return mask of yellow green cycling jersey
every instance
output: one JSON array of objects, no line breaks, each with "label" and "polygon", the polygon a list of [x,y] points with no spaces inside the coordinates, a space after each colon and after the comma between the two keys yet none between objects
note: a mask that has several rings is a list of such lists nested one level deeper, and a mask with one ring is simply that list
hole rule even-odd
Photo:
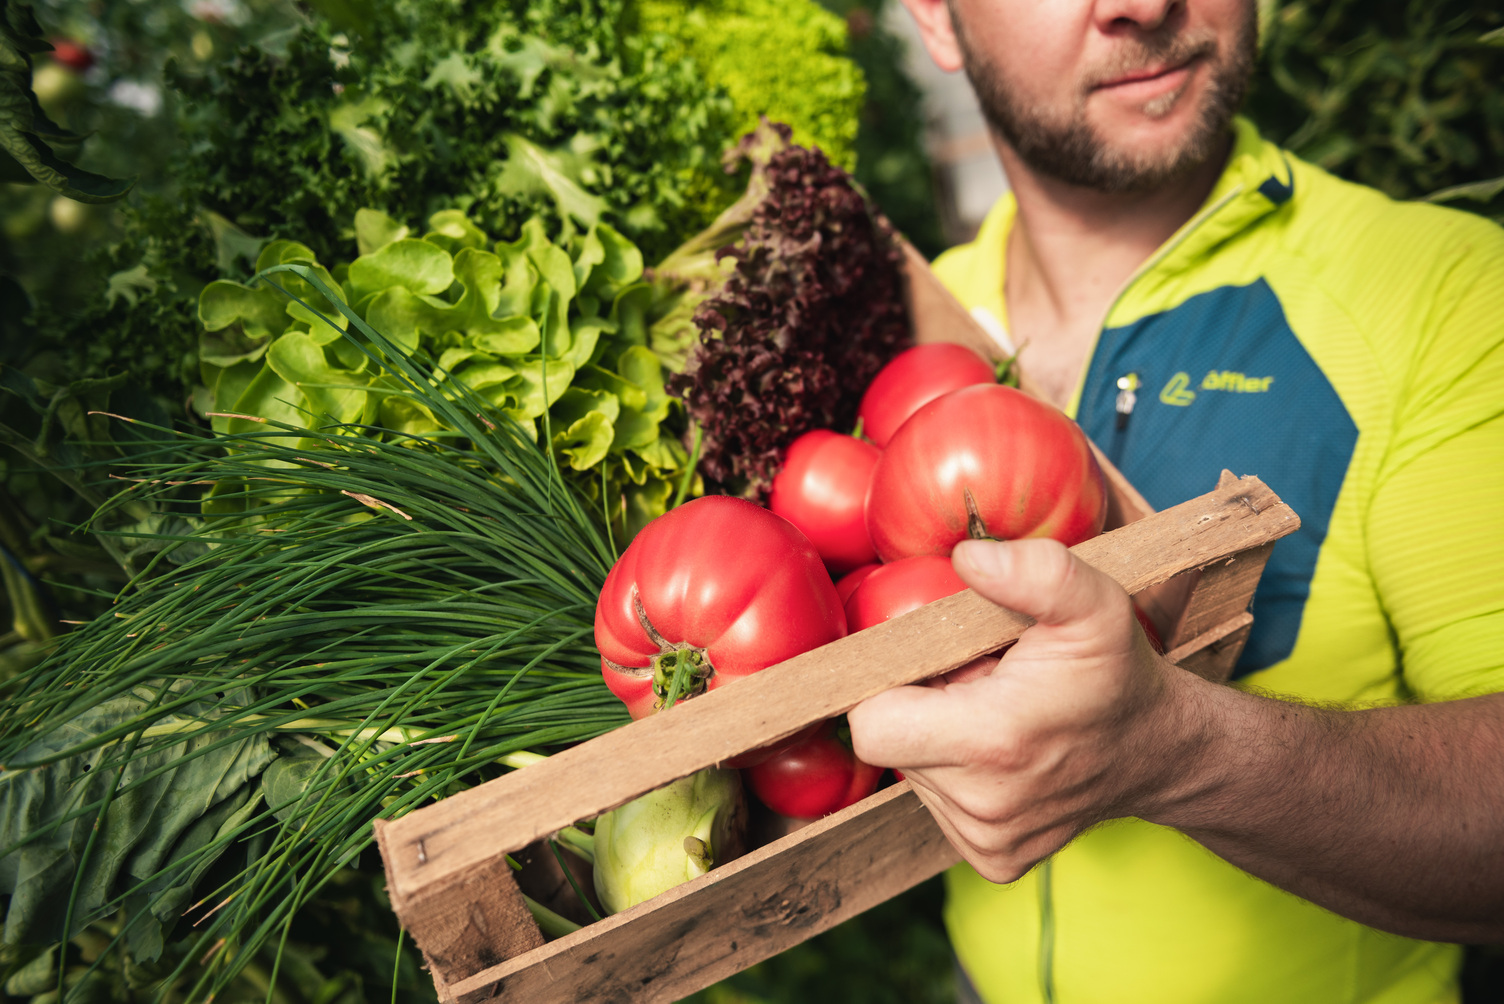
[{"label": "yellow green cycling jersey", "polygon": [[[1400,203],[1293,158],[1241,121],[1227,167],[1202,209],[1137,271],[1108,312],[1068,410],[1156,509],[1209,491],[1222,469],[1259,476],[1301,515],[1302,530],[1277,544],[1253,602],[1255,625],[1234,680],[1305,700],[1350,703],[1441,700],[1504,690],[1504,230],[1476,216],[1428,205]],[[987,1004],[1048,1001],[1054,1004],[1430,1004],[1457,1000],[1458,947],[1401,938],[1346,920],[1246,874],[1179,833],[1138,820],[1121,820],[1092,829],[1015,884],[991,885],[964,864],[948,873],[947,925],[960,960]],[[1006,195],[991,212],[974,242],[941,255],[934,271],[974,314],[1003,324],[1004,250],[1015,207]]]}]

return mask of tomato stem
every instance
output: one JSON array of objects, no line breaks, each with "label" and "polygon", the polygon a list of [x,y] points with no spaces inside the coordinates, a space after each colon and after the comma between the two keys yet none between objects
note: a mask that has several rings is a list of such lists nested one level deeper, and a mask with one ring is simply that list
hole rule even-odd
[{"label": "tomato stem", "polygon": [[973,496],[969,488],[962,488],[967,515],[967,522],[968,536],[973,539],[996,539],[990,534]]}]

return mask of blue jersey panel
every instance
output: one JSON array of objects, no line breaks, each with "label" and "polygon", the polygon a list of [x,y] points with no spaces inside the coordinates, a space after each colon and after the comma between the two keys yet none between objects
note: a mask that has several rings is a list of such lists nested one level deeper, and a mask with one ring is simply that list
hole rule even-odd
[{"label": "blue jersey panel", "polygon": [[[1357,439],[1357,430],[1339,396],[1289,326],[1277,297],[1264,280],[1246,286],[1220,288],[1194,297],[1172,309],[1102,333],[1084,385],[1077,416],[1083,428],[1157,510],[1210,491],[1223,468],[1258,476],[1302,517],[1302,529],[1277,543],[1254,597],[1255,623],[1235,675],[1245,675],[1286,658],[1293,648],[1317,559]],[[1121,387],[1136,388],[1132,410],[1122,416],[1117,406]]]}]

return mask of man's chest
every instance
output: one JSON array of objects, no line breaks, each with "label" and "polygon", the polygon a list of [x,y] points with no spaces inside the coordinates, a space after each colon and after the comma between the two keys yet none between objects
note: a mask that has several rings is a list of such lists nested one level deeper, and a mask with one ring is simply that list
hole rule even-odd
[{"label": "man's chest", "polygon": [[1187,299],[1176,307],[1100,333],[1086,366],[1076,417],[1081,426],[1155,508],[1165,508],[1208,490],[1224,467],[1238,474],[1257,474],[1302,516],[1302,530],[1277,544],[1255,598],[1255,629],[1237,669],[1240,676],[1287,658],[1298,633],[1320,551],[1357,442],[1357,427],[1327,376],[1291,328],[1279,300],[1266,282],[1259,280],[1245,286],[1225,286]]}]

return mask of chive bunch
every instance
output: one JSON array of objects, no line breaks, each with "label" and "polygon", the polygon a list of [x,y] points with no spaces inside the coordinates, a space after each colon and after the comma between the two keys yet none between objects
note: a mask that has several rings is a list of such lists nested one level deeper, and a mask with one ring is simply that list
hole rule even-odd
[{"label": "chive bunch", "polygon": [[625,724],[626,712],[602,683],[592,634],[595,600],[616,551],[604,519],[559,477],[556,462],[519,427],[476,401],[444,395],[428,372],[357,320],[357,344],[392,374],[402,393],[440,414],[454,433],[441,438],[399,438],[347,426],[311,430],[268,421],[247,432],[175,437],[155,453],[117,468],[130,485],[99,512],[138,502],[187,513],[197,529],[176,537],[118,598],[111,612],[64,637],[53,655],[0,692],[0,862],[15,875],[5,935],[11,944],[58,942],[101,917],[116,917],[114,940],[93,965],[124,949],[140,961],[161,958],[166,939],[192,942],[158,984],[198,1000],[227,986],[254,956],[283,942],[298,909],[371,843],[371,819],[395,816],[501,773],[517,751],[554,749]]}]

